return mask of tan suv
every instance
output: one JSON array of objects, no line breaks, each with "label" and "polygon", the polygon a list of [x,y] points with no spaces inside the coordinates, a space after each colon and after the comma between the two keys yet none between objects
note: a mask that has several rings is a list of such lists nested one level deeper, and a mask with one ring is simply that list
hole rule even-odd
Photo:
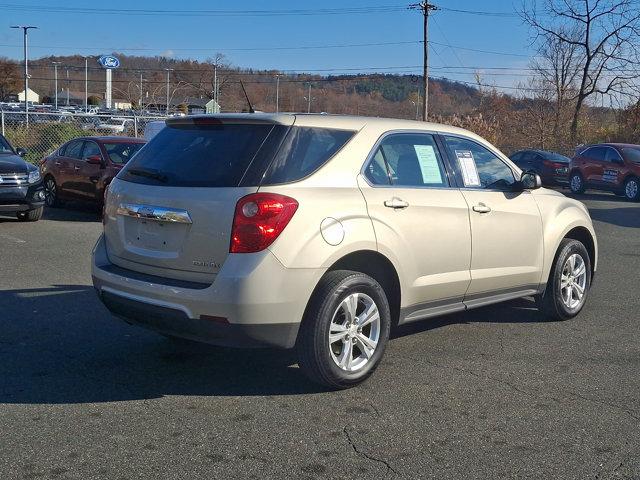
[{"label": "tan suv", "polygon": [[105,207],[104,233],[94,248],[92,273],[95,287],[109,310],[126,321],[170,335],[219,345],[297,347],[300,365],[313,380],[332,387],[348,387],[362,381],[375,369],[383,355],[391,327],[397,325],[525,296],[535,296],[547,317],[567,320],[582,310],[596,266],[598,245],[588,212],[581,203],[540,187],[540,179],[533,173],[523,173],[490,143],[465,130],[441,125],[400,120],[322,115],[284,115],[236,114],[172,119],[127,165],[111,183]]}]

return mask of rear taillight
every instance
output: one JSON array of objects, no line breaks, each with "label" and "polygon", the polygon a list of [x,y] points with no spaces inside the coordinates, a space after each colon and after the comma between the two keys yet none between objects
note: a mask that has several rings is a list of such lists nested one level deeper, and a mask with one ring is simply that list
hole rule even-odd
[{"label": "rear taillight", "polygon": [[298,208],[298,203],[294,198],[272,193],[255,193],[242,198],[237,202],[231,235],[230,253],[248,253],[261,251],[271,245],[286,227]]}]

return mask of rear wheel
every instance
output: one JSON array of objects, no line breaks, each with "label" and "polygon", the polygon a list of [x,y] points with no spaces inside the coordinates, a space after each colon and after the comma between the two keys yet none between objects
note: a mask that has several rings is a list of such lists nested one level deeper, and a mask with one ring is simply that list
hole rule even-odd
[{"label": "rear wheel", "polygon": [[541,300],[542,309],[547,316],[555,320],[565,320],[575,317],[584,306],[591,282],[591,261],[585,246],[577,240],[566,238],[560,244],[545,291]]},{"label": "rear wheel", "polygon": [[634,177],[626,180],[624,186],[624,195],[627,200],[634,201],[640,201],[640,183],[638,179]]},{"label": "rear wheel", "polygon": [[575,172],[571,174],[570,181],[570,188],[573,193],[579,194],[584,193],[585,189],[584,181],[581,174],[579,172]]},{"label": "rear wheel", "polygon": [[60,201],[58,195],[57,185],[53,177],[49,176],[45,179],[44,186],[45,198],[45,202],[48,207],[56,207],[60,206]]},{"label": "rear wheel", "polygon": [[389,305],[384,291],[378,282],[369,276],[359,272],[344,270],[337,270],[326,274],[315,291],[301,325],[297,344],[299,364],[301,368],[313,381],[332,388],[348,388],[365,380],[377,367],[383,355],[388,340],[391,320]]},{"label": "rear wheel", "polygon": [[29,222],[33,222],[37,221],[42,217],[43,211],[43,206],[35,209],[24,212],[18,212],[17,217],[19,221]]}]

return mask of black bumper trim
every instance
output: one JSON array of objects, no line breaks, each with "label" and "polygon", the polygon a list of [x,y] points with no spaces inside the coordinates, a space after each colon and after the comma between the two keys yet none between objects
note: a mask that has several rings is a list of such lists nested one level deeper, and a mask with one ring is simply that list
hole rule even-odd
[{"label": "black bumper trim", "polygon": [[263,324],[231,324],[207,320],[189,318],[183,311],[130,299],[110,292],[103,291],[98,294],[102,301],[111,313],[128,323],[156,331],[168,335],[220,346],[248,348],[265,347],[292,348],[295,344],[299,327],[299,323]]},{"label": "black bumper trim", "polygon": [[124,277],[140,281],[175,287],[191,289],[205,289],[210,287],[211,283],[196,282],[176,279],[172,279],[143,273],[120,267],[114,264],[108,264],[106,265],[98,265],[97,267],[102,271]]}]

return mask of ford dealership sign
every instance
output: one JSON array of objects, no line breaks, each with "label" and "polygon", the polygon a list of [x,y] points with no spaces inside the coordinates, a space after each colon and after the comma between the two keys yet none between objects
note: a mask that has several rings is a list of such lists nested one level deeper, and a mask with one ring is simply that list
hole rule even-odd
[{"label": "ford dealership sign", "polygon": [[119,67],[120,63],[119,59],[113,56],[109,55],[102,55],[98,60],[98,62],[103,68],[108,69],[115,69]]}]

